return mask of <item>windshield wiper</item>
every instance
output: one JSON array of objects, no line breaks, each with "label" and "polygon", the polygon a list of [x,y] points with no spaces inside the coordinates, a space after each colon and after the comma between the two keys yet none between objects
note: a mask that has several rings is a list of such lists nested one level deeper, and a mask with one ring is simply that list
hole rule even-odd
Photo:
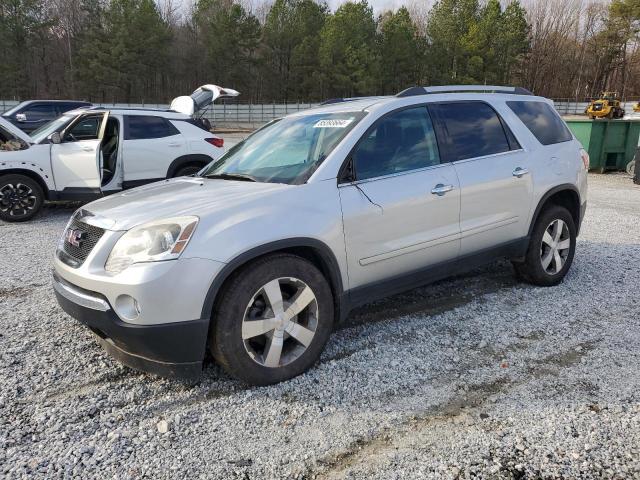
[{"label": "windshield wiper", "polygon": [[208,174],[203,176],[204,178],[213,179],[238,180],[241,181],[258,182],[255,178],[249,175],[236,173],[220,173],[218,174]]}]

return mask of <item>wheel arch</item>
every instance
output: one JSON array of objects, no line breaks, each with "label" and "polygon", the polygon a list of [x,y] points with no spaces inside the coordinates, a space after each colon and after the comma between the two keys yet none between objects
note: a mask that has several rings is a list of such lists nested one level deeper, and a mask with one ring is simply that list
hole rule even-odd
[{"label": "wheel arch", "polygon": [[172,178],[178,172],[180,168],[191,165],[196,165],[204,167],[207,164],[214,160],[213,158],[207,155],[203,154],[188,154],[179,157],[173,160],[169,166],[167,171],[166,178]]},{"label": "wheel arch", "polygon": [[563,184],[552,188],[544,194],[538,203],[532,217],[528,233],[529,237],[531,235],[536,222],[542,211],[550,205],[557,205],[565,207],[570,213],[576,226],[577,231],[579,232],[582,217],[581,212],[581,205],[580,194],[576,186],[571,184]]},{"label": "wheel arch", "polygon": [[51,200],[51,192],[45,180],[40,174],[33,170],[17,167],[19,168],[8,168],[0,170],[0,177],[13,174],[19,175],[23,175],[30,178],[38,183],[42,190],[46,200]]},{"label": "wheel arch", "polygon": [[212,317],[220,292],[233,273],[257,259],[269,255],[277,253],[290,253],[302,257],[314,264],[323,274],[329,283],[334,299],[335,318],[340,321],[346,313],[346,305],[340,268],[337,260],[330,248],[320,240],[303,237],[298,237],[271,242],[251,249],[242,253],[229,262],[214,279],[208,290],[203,307],[201,317],[210,319],[214,321]]}]

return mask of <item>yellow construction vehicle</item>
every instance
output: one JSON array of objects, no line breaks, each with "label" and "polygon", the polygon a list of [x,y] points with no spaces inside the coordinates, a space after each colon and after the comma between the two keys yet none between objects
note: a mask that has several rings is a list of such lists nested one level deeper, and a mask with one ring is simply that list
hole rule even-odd
[{"label": "yellow construction vehicle", "polygon": [[585,112],[590,119],[603,118],[611,119],[624,117],[625,111],[622,107],[617,92],[602,92],[600,98],[591,101]]}]

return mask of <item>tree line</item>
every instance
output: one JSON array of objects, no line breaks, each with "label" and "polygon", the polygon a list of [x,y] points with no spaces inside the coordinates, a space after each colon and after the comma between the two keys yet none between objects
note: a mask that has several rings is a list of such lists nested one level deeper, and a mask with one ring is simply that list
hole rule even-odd
[{"label": "tree line", "polygon": [[244,102],[318,101],[335,97],[393,94],[411,85],[470,84],[505,84],[522,86],[547,97],[583,99],[597,95],[601,90],[616,90],[627,98],[640,95],[638,36],[640,32],[640,0],[613,0],[609,3],[596,0],[438,0],[429,8],[424,0],[412,0],[396,10],[375,13],[366,0],[344,2],[334,12],[321,0],[277,0],[250,5],[246,0],[195,0],[189,6],[178,0],[0,0],[0,99],[72,98],[103,102],[166,102],[207,82],[238,89]]}]

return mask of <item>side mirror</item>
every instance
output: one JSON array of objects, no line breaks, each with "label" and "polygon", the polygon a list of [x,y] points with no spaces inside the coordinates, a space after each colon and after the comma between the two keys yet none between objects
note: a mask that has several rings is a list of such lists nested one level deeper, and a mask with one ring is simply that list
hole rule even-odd
[{"label": "side mirror", "polygon": [[53,144],[60,144],[62,140],[59,132],[53,132],[49,137],[50,142]]},{"label": "side mirror", "polygon": [[25,122],[27,121],[27,117],[26,114],[22,113],[17,113],[15,117],[18,122]]}]

